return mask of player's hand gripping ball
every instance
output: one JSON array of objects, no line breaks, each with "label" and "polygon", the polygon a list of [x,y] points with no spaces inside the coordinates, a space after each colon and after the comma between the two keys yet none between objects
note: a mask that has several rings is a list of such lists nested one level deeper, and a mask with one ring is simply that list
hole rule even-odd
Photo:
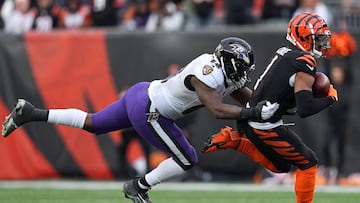
[{"label": "player's hand gripping ball", "polygon": [[313,86],[312,85],[312,90],[314,97],[318,98],[327,97],[330,87],[331,84],[329,79],[324,73],[320,72],[316,72],[315,80]]}]

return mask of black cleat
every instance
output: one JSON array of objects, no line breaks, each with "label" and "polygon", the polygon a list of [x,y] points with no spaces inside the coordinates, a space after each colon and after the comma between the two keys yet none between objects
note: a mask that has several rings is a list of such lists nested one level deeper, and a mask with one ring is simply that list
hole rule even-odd
[{"label": "black cleat", "polygon": [[18,99],[17,103],[9,115],[5,117],[5,121],[2,125],[2,137],[6,137],[11,133],[17,128],[23,124],[32,121],[31,115],[35,108],[32,104],[23,99]]},{"label": "black cleat", "polygon": [[123,189],[124,194],[126,198],[130,199],[135,203],[151,203],[151,202],[148,195],[148,190],[142,189],[139,187],[137,181],[138,183],[139,178],[135,178],[135,179],[129,181],[124,184]]}]

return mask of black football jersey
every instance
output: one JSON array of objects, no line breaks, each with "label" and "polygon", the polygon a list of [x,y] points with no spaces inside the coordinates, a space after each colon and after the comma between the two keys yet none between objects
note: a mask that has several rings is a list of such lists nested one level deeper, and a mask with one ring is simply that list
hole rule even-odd
[{"label": "black football jersey", "polygon": [[277,50],[275,55],[257,81],[254,86],[254,90],[250,99],[250,106],[255,106],[259,101],[266,100],[272,103],[276,102],[280,105],[278,110],[275,113],[268,121],[273,122],[279,121],[283,115],[287,114],[287,111],[296,107],[295,102],[294,85],[296,72],[305,72],[315,77],[317,61],[314,57],[307,53],[291,47],[282,47]]}]

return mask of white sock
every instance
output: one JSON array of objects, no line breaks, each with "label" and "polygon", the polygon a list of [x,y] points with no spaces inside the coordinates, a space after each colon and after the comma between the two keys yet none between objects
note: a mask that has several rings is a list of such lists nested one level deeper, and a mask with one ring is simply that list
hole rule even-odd
[{"label": "white sock", "polygon": [[83,128],[87,114],[87,113],[81,110],[77,109],[50,109],[49,112],[48,121],[46,122],[56,124],[60,124],[73,127],[79,128]]},{"label": "white sock", "polygon": [[[145,179],[147,183],[151,186],[153,186],[162,182],[169,179],[174,177],[180,175],[186,171],[180,167],[172,158],[168,158],[160,163],[157,167],[147,174],[145,175]],[[141,188],[141,186],[143,185],[139,184]]]}]

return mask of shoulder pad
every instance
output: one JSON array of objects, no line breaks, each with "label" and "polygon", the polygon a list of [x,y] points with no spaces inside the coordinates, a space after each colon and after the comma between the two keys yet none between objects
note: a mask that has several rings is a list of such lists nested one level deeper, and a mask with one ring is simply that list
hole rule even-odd
[{"label": "shoulder pad", "polygon": [[307,64],[311,66],[312,67],[316,67],[317,65],[316,59],[312,56],[309,54],[304,54],[304,55],[297,57],[296,60],[303,61]]}]

